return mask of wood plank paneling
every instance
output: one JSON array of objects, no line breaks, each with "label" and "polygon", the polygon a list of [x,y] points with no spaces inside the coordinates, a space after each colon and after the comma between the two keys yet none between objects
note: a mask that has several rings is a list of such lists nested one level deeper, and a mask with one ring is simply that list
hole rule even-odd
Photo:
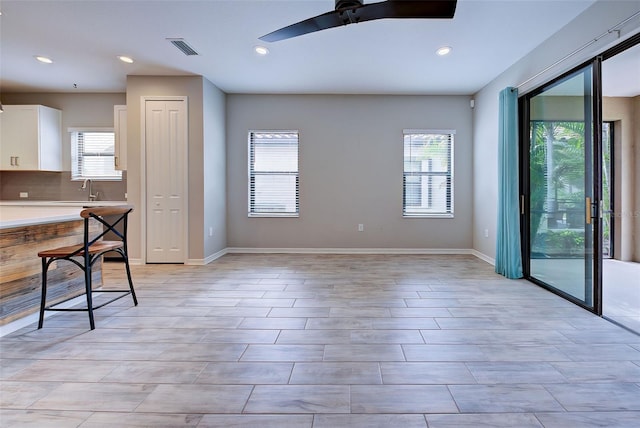
[{"label": "wood plank paneling", "polygon": [[[39,310],[41,283],[41,259],[36,255],[40,251],[70,245],[81,244],[83,240],[84,226],[83,220],[19,227],[0,230],[0,326]],[[51,265],[49,269],[48,303],[60,301],[81,294],[84,287],[83,272],[71,262],[59,261]],[[99,260],[94,266],[93,281],[94,288],[102,284],[101,264]],[[91,234],[100,233],[102,226],[93,220],[90,227]]]}]

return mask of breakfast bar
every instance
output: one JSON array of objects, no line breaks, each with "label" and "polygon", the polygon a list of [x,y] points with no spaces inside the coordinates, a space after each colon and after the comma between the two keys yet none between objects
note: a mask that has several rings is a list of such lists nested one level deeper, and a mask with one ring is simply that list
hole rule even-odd
[{"label": "breakfast bar", "polygon": [[[30,205],[26,204],[22,205],[2,204],[0,208],[0,326],[38,311],[40,300],[41,274],[41,260],[37,255],[39,251],[56,247],[79,244],[83,242],[84,223],[80,216],[83,206],[70,204],[66,206],[40,204]],[[48,294],[52,301],[62,301],[82,293],[84,285],[83,272],[71,263],[58,263],[50,268]],[[93,272],[94,289],[102,284],[102,270],[100,262],[96,262]],[[92,226],[92,232],[100,233],[102,226],[96,222]]]}]

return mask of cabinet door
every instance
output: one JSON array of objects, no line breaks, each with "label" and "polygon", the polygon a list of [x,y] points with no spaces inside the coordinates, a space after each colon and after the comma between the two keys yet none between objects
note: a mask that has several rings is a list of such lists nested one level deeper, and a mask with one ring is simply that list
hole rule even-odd
[{"label": "cabinet door", "polygon": [[38,105],[4,105],[4,111],[0,116],[0,170],[25,170],[62,171],[61,145],[61,111],[56,109]]},{"label": "cabinet door", "polygon": [[114,123],[115,145],[114,155],[115,169],[118,170],[127,170],[127,109],[126,105],[114,105]]},{"label": "cabinet door", "polygon": [[38,106],[38,169],[45,171],[62,171],[62,153],[61,130],[61,112],[62,111],[44,106]]},{"label": "cabinet door", "polygon": [[0,129],[1,141],[1,161],[0,166],[2,170],[35,170],[39,169],[38,160],[38,111],[37,106],[32,105],[16,106],[5,105],[4,112],[0,115],[1,131]]}]

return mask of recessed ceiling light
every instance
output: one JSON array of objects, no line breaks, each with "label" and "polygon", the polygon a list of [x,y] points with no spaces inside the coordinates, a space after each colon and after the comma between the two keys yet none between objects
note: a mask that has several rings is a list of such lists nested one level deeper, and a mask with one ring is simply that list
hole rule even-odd
[{"label": "recessed ceiling light", "polygon": [[452,48],[448,46],[443,46],[436,50],[437,55],[442,56],[448,55],[452,50]]},{"label": "recessed ceiling light", "polygon": [[256,53],[263,56],[268,54],[269,52],[269,51],[266,47],[262,46],[255,46],[254,49]]},{"label": "recessed ceiling light", "polygon": [[49,58],[44,56],[43,56],[35,56],[35,58],[39,61],[43,63],[50,64],[54,62]]},{"label": "recessed ceiling light", "polygon": [[131,57],[125,56],[118,56],[118,59],[122,61],[123,62],[130,64],[134,62],[134,61]]}]

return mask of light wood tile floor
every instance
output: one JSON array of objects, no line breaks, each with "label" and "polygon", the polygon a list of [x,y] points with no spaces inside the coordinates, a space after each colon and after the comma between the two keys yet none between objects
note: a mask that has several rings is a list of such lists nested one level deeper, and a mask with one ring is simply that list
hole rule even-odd
[{"label": "light wood tile floor", "polygon": [[[33,324],[0,339],[0,426],[5,427],[357,427],[639,427],[640,415],[640,337],[588,312],[528,282],[509,280],[495,274],[491,265],[471,256],[367,255],[227,255],[207,266],[158,265],[136,266],[132,270],[140,304],[135,308],[128,297],[96,311],[96,330],[90,332],[86,313],[63,313],[47,318],[41,331]],[[124,282],[121,264],[107,263],[105,277],[109,285]]]}]

